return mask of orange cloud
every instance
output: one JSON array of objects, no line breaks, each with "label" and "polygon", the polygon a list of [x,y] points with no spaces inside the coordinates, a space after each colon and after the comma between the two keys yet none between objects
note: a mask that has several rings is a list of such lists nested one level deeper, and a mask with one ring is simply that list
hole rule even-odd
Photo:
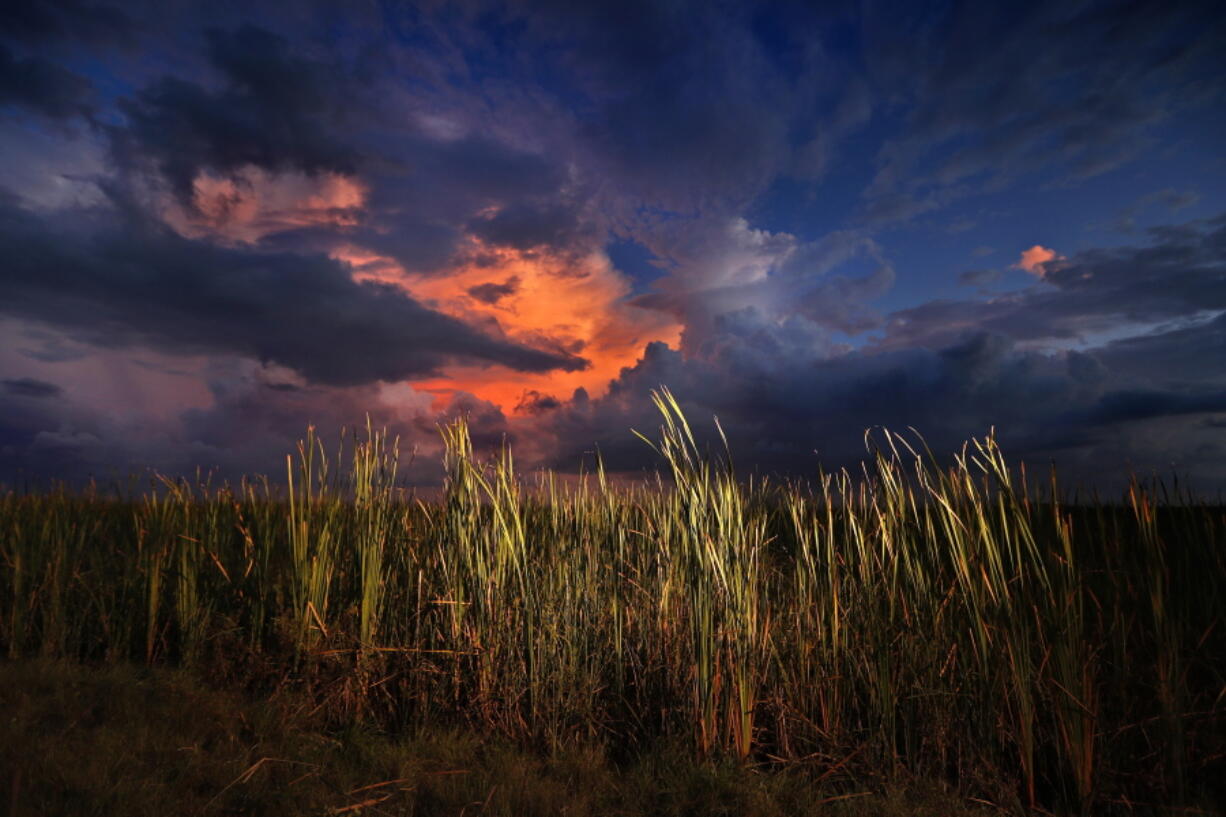
[{"label": "orange cloud", "polygon": [[1046,269],[1045,264],[1052,261],[1063,259],[1062,255],[1051,249],[1036,244],[1029,249],[1023,251],[1018,262],[1013,265],[1014,268],[1021,269],[1042,279],[1046,277]]},{"label": "orange cloud", "polygon": [[485,247],[474,241],[472,260],[442,275],[405,275],[404,287],[429,306],[522,343],[561,350],[584,357],[591,365],[583,371],[536,374],[512,371],[502,367],[457,366],[448,369],[443,376],[415,384],[445,400],[457,391],[466,391],[500,406],[507,414],[522,413],[527,393],[568,399],[576,388],[583,388],[593,397],[603,394],[623,367],[634,365],[646,344],[657,339],[676,346],[683,327],[670,315],[625,303],[631,284],[599,250],[579,258],[566,258],[537,250],[529,252]]},{"label": "orange cloud", "polygon": [[[434,395],[435,408],[443,408],[457,392],[468,392],[499,406],[506,414],[525,414],[549,398],[568,399],[576,388],[584,388],[593,398],[604,394],[611,380],[638,360],[647,343],[658,340],[677,346],[683,329],[674,316],[625,302],[632,289],[629,282],[599,250],[575,258],[539,249],[528,251],[492,247],[472,238],[461,253],[463,260],[451,269],[426,275],[411,273],[393,259],[339,238],[328,253],[349,266],[355,279],[397,285],[428,306],[462,320],[490,334],[535,347],[556,350],[583,357],[591,365],[579,372],[522,373],[501,366],[455,365],[437,377],[412,383],[416,390]],[[202,172],[195,181],[191,208],[169,200],[162,209],[165,221],[183,235],[233,242],[252,242],[274,232],[303,227],[357,225],[368,191],[357,179],[337,174],[270,173],[253,167],[226,177]]]},{"label": "orange cloud", "polygon": [[177,201],[168,201],[163,208],[163,219],[184,236],[218,238],[234,242],[253,242],[271,233],[312,226],[350,226],[355,224],[368,192],[358,179],[334,173],[310,175],[296,172],[274,174],[259,168],[249,166],[234,174],[221,176],[202,171],[194,180],[192,207],[185,207]]}]

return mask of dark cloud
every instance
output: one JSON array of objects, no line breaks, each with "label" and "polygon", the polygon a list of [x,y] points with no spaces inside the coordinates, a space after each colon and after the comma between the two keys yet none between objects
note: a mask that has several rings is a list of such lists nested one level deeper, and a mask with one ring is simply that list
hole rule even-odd
[{"label": "dark cloud", "polygon": [[515,408],[516,413],[524,413],[532,415],[538,415],[561,407],[563,403],[557,398],[551,395],[542,394],[534,389],[524,392]]},{"label": "dark cloud", "polygon": [[354,282],[344,265],[325,257],[231,249],[181,237],[158,225],[110,216],[94,216],[101,224],[72,232],[55,223],[8,204],[0,212],[0,253],[7,259],[0,271],[0,307],[9,314],[55,324],[75,336],[105,346],[150,345],[182,351],[236,353],[287,366],[316,381],[342,385],[401,379],[434,371],[446,360],[466,360],[532,371],[581,368],[585,362],[572,356],[541,351],[482,334],[459,321],[427,309],[400,290],[387,285]]},{"label": "dark cloud", "polygon": [[[824,67],[815,44],[789,27],[768,31],[769,26],[756,26],[753,7],[727,4],[697,8],[686,4],[637,2],[545,3],[519,7],[509,18],[493,13],[496,29],[489,32],[493,46],[514,54],[550,54],[552,65],[511,62],[504,67],[511,77],[530,72],[572,111],[561,123],[571,137],[570,149],[597,179],[614,179],[617,194],[631,204],[620,215],[638,219],[642,205],[667,211],[729,213],[766,188],[777,174],[793,169],[793,146],[814,105],[813,85]],[[798,163],[805,168],[825,161],[821,147],[810,150],[823,158]],[[856,120],[855,106],[841,118]]]},{"label": "dark cloud", "polygon": [[467,291],[470,296],[479,301],[493,305],[503,298],[516,293],[519,289],[520,282],[518,277],[513,276],[501,283],[490,282],[470,287]]},{"label": "dark cloud", "polygon": [[0,42],[0,106],[17,105],[54,119],[62,119],[83,114],[89,110],[89,99],[93,88],[88,80],[57,64],[39,57],[18,58]]},{"label": "dark cloud", "polygon": [[233,31],[210,30],[207,34],[209,60],[225,79],[224,88],[214,91],[192,82],[172,77],[162,78],[120,105],[128,125],[112,131],[117,156],[129,164],[152,160],[183,202],[191,203],[194,179],[202,169],[228,174],[250,165],[273,171],[294,170],[310,173],[326,171],[353,172],[358,154],[340,135],[352,113],[357,83],[345,83],[338,66],[296,57],[283,37],[250,25]]},{"label": "dark cloud", "polygon": [[86,355],[89,347],[65,338],[58,333],[49,331],[36,327],[29,327],[23,333],[27,345],[17,346],[16,351],[27,358],[46,363],[57,363],[78,360]]},{"label": "dark cloud", "polygon": [[1115,340],[1103,346],[1096,354],[1112,371],[1134,383],[1178,389],[1226,389],[1226,366],[1206,365],[1206,361],[1226,360],[1226,314],[1222,314],[1210,321],[1190,326]]},{"label": "dark cloud", "polygon": [[58,385],[34,378],[23,377],[21,378],[10,378],[0,379],[0,387],[9,394],[21,397],[38,398],[36,399],[59,397],[64,390]]},{"label": "dark cloud", "polygon": [[610,469],[631,471],[659,466],[647,448],[624,431],[630,426],[650,435],[660,422],[648,400],[650,390],[666,384],[680,399],[703,444],[719,447],[710,419],[717,416],[731,443],[734,457],[749,470],[815,477],[819,468],[852,467],[865,456],[864,431],[880,425],[901,433],[914,428],[942,456],[959,450],[963,442],[995,428],[1010,458],[1036,465],[1055,461],[1065,479],[1104,486],[1122,483],[1131,468],[1175,468],[1206,488],[1218,484],[1226,475],[1220,460],[1195,453],[1213,439],[1209,428],[1187,424],[1186,419],[1226,409],[1226,391],[1119,390],[1129,379],[1080,353],[1049,354],[1024,350],[1000,335],[979,334],[946,348],[850,353],[831,359],[795,356],[781,358],[773,368],[736,366],[727,353],[721,358],[688,358],[660,344],[648,348],[641,363],[624,371],[602,399],[569,402],[541,416],[539,428],[557,445],[552,463],[569,469],[588,461],[597,447]]},{"label": "dark cloud", "polygon": [[411,271],[432,272],[447,268],[469,232],[490,242],[520,247],[556,242],[566,248],[578,230],[574,206],[562,190],[567,183],[563,168],[545,156],[480,136],[441,141],[419,134],[409,134],[397,139],[385,164],[365,177],[370,186],[363,226],[346,234],[349,239],[377,252],[390,255]]},{"label": "dark cloud", "polygon": [[525,250],[540,246],[565,246],[571,243],[571,237],[578,228],[578,218],[574,208],[561,203],[539,206],[526,202],[519,202],[503,208],[493,215],[469,221],[468,231],[489,243]]},{"label": "dark cloud", "polygon": [[1226,391],[1207,393],[1181,394],[1148,390],[1130,390],[1113,392],[1103,395],[1087,413],[1086,421],[1095,424],[1109,424],[1160,417],[1226,411]]}]

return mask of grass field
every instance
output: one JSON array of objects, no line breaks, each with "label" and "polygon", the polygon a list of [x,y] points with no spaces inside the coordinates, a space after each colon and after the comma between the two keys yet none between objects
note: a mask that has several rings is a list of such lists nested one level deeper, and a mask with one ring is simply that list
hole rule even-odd
[{"label": "grass field", "polygon": [[[303,805],[251,806],[261,813],[319,813],[364,802],[348,794],[450,746],[494,745],[532,771],[521,788],[555,792],[576,813],[711,813],[719,803],[761,803],[725,813],[924,813],[924,798],[903,806],[897,791],[941,791],[941,802],[984,803],[988,813],[1216,813],[1226,802],[1226,508],[1160,483],[1134,482],[1123,502],[1071,501],[1052,475],[1039,482],[1009,465],[991,437],[940,461],[911,438],[878,433],[863,471],[820,475],[812,485],[737,480],[726,451],[700,447],[671,395],[657,396],[664,424],[653,438],[664,472],[656,485],[610,485],[600,470],[576,482],[516,474],[509,449],[487,461],[477,457],[462,422],[444,428],[446,480],[440,501],[415,501],[397,485],[395,443],[373,429],[337,453],[309,432],[280,484],[164,481],[135,500],[94,492],[7,493],[0,498],[0,638],[11,779],[0,779],[16,809],[56,790],[46,764],[13,754],[14,741],[48,741],[44,756],[112,756],[145,739],[152,754],[171,752],[152,725],[137,738],[69,747],[81,735],[36,713],[77,706],[66,689],[156,689],[203,695],[201,707],[242,713],[262,700],[290,700],[325,747],[308,750],[274,729],[270,750],[333,771],[300,782]],[[434,784],[414,777],[403,795],[364,807],[374,813],[560,813],[554,806],[478,796],[498,775],[484,770],[451,793],[420,801]],[[165,777],[165,757],[130,774],[182,781],[184,801],[222,813],[245,813],[231,801],[264,772],[220,791],[259,760],[249,745],[191,777]],[[380,747],[364,773],[355,772],[347,740]],[[558,784],[553,769],[576,759],[587,771]],[[688,786],[706,791],[705,800],[667,800]],[[862,794],[881,807],[850,810]],[[116,724],[140,718],[135,704]]]}]

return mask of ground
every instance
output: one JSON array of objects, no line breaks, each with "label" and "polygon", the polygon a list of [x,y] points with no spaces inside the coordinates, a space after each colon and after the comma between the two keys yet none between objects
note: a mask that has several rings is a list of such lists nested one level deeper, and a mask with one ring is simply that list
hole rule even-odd
[{"label": "ground", "polygon": [[968,817],[1002,813],[922,782],[858,787],[850,780],[833,787],[800,769],[766,770],[729,763],[695,763],[664,746],[645,752],[631,762],[615,763],[599,748],[533,752],[468,731],[441,730],[424,734],[393,736],[357,724],[338,730],[321,724],[302,698],[285,691],[258,700],[237,690],[216,688],[207,677],[182,670],[121,666],[90,667],[59,662],[28,660],[0,663],[0,804],[14,817],[41,815],[312,815],[335,814],[408,815],[745,815],[830,815],[852,817]]}]

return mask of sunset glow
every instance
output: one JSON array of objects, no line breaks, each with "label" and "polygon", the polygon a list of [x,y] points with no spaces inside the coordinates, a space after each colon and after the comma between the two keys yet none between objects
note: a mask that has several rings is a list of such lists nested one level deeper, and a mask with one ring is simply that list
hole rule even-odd
[{"label": "sunset glow", "polygon": [[[659,340],[676,346],[682,328],[671,315],[626,303],[631,286],[601,252],[572,260],[547,253],[476,247],[474,254],[482,260],[449,271],[446,275],[406,276],[406,290],[443,312],[535,347],[560,349],[582,357],[590,363],[583,371],[531,374],[498,367],[450,366],[442,377],[420,381],[417,386],[442,396],[463,390],[494,403],[508,413],[517,413],[529,392],[565,400],[579,387],[595,398],[604,394],[610,381],[622,368],[635,364],[647,343]],[[492,286],[492,295],[483,296],[481,288]]]}]

